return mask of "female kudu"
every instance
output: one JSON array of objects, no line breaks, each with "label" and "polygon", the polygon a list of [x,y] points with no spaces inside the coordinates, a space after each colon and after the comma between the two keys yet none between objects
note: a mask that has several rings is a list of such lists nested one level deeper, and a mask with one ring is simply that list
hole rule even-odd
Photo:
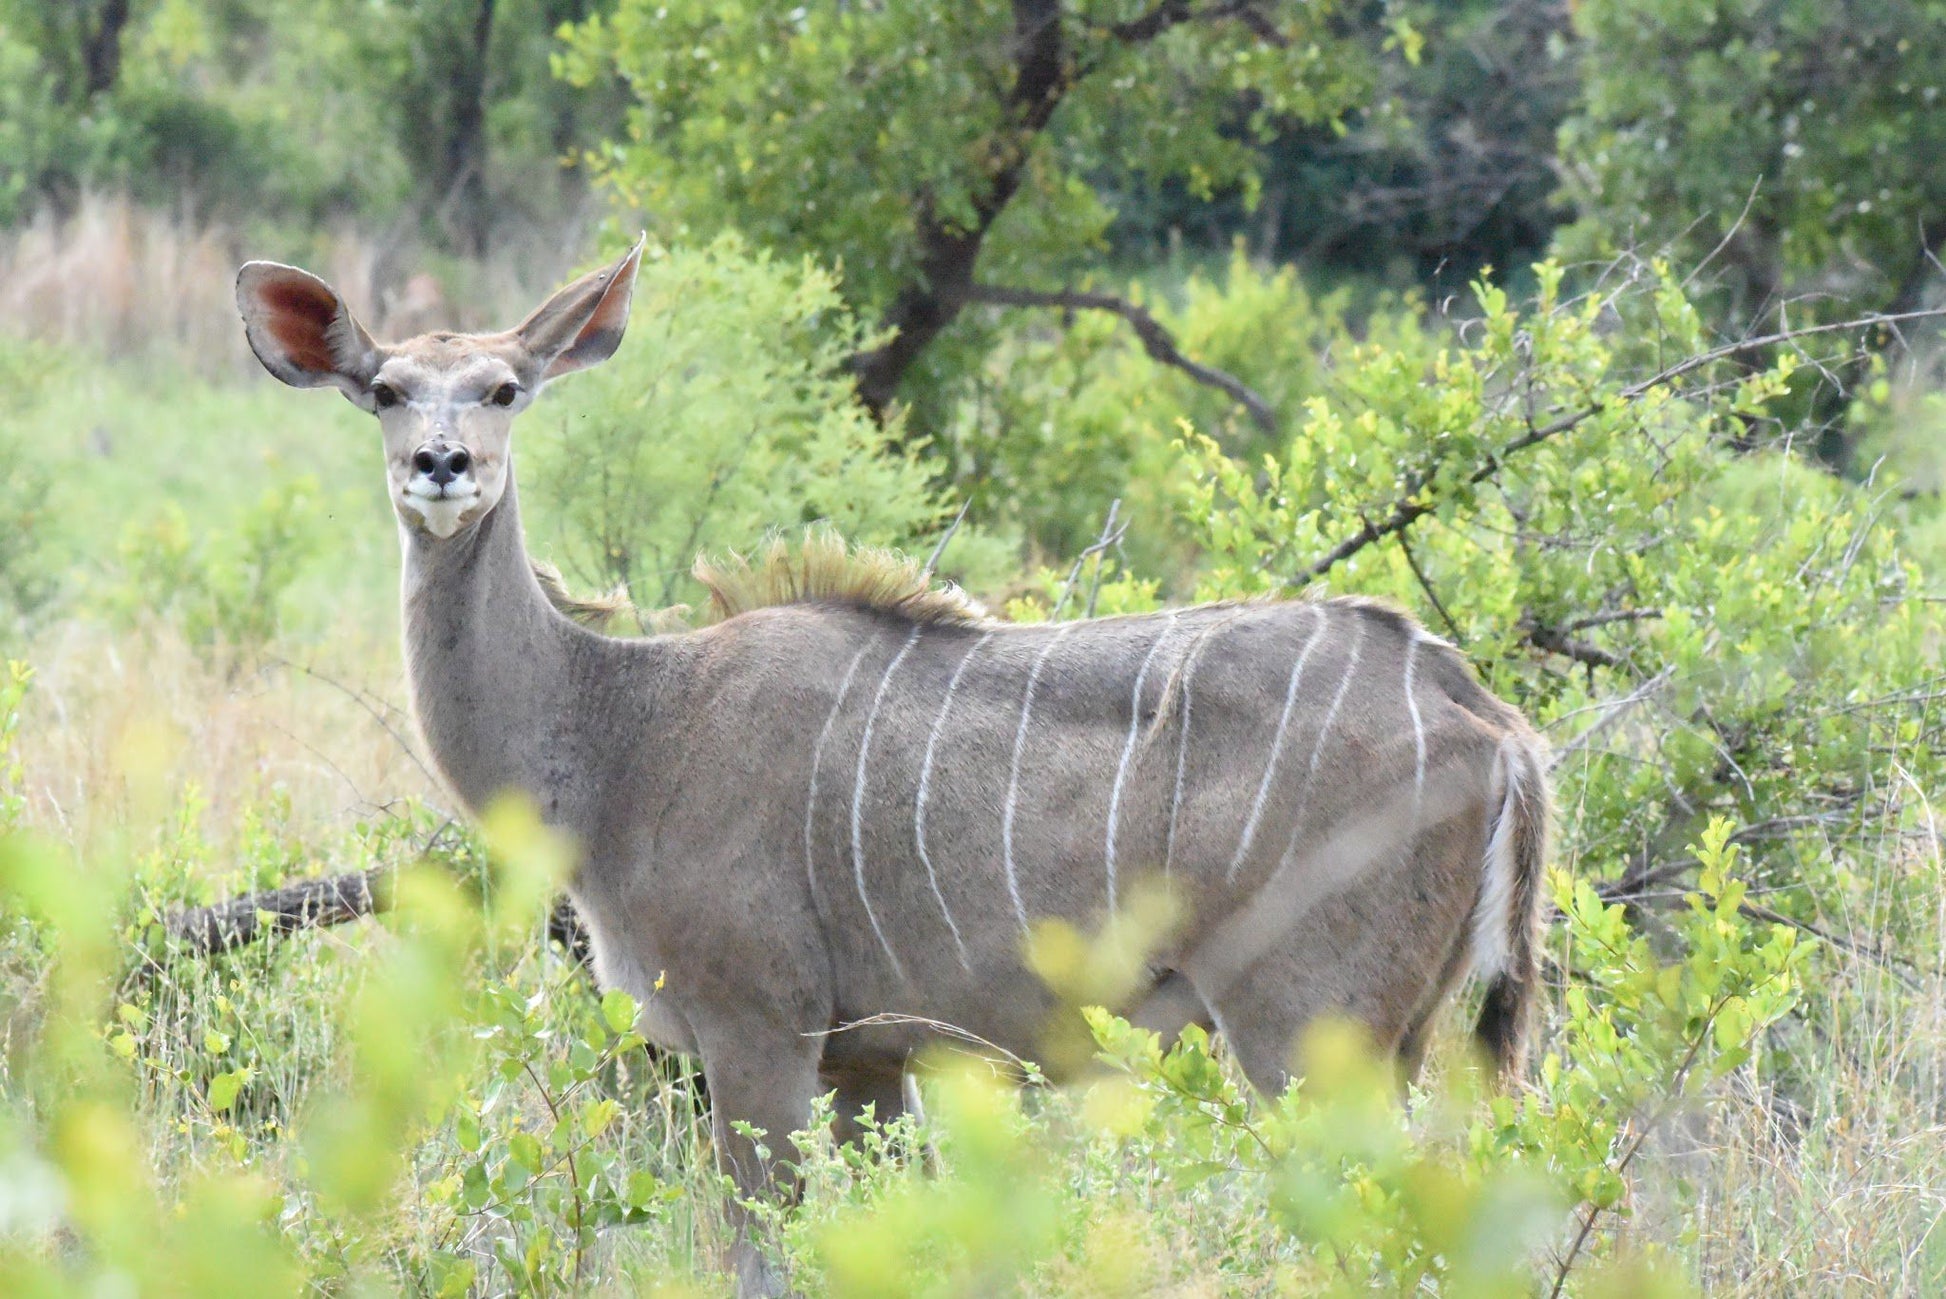
[{"label": "female kudu", "polygon": [[[789,1177],[731,1125],[739,1119],[780,1138],[808,1123],[815,1095],[834,1087],[842,1125],[871,1103],[883,1119],[900,1108],[901,1076],[932,1021],[1031,1055],[1055,1003],[1023,959],[1023,938],[1039,919],[1098,924],[1141,877],[1166,881],[1179,916],[1126,1012],[1163,1030],[1204,1019],[1223,1033],[1252,1083],[1267,1093],[1284,1088],[1299,1030],[1323,1013],[1356,1017],[1411,1070],[1441,998],[1469,967],[1489,981],[1477,1035],[1503,1069],[1517,1069],[1535,973],[1534,933],[1548,802],[1540,742],[1517,712],[1479,687],[1457,652],[1394,610],[1359,600],[1225,604],[1055,625],[1003,625],[908,569],[811,548],[784,598],[690,633],[618,640],[588,631],[556,610],[523,549],[509,427],[549,380],[608,358],[622,340],[640,245],[614,265],[569,284],[512,331],[375,344],[326,283],[291,267],[253,261],[237,288],[251,347],[274,376],[300,387],[332,385],[379,421],[404,553],[404,634],[411,699],[434,760],[456,797],[476,813],[501,791],[520,790],[581,848],[571,893],[590,930],[599,979],[641,999],[647,1036],[703,1059],[720,1155],[746,1193]],[[760,1256],[743,1244],[738,1265],[747,1285],[767,1285]]]}]

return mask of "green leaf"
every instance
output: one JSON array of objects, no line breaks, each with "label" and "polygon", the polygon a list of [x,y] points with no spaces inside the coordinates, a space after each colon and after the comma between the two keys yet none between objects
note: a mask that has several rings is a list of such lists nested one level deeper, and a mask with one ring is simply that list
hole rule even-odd
[{"label": "green leaf", "polygon": [[212,1111],[221,1113],[230,1109],[243,1085],[250,1080],[254,1070],[246,1066],[236,1070],[218,1074],[211,1078],[207,1095],[208,1103]]}]

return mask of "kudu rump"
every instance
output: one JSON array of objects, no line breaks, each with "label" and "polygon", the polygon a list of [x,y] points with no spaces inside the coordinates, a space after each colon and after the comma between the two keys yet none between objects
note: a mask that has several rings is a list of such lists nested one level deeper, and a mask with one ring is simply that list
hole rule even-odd
[{"label": "kudu rump", "polygon": [[1213,1023],[1259,1090],[1282,1089],[1300,1030],[1320,1014],[1352,1016],[1413,1069],[1441,998],[1471,967],[1489,982],[1477,1036],[1503,1069],[1517,1069],[1535,973],[1534,933],[1548,801],[1540,741],[1517,712],[1478,686],[1458,652],[1394,610],[1357,600],[1232,603],[1051,625],[1007,625],[878,557],[859,569],[806,554],[785,597],[693,632],[629,640],[600,636],[559,613],[525,554],[509,445],[509,425],[549,380],[608,358],[621,342],[641,246],[612,266],[569,284],[512,331],[375,344],[328,285],[301,270],[257,261],[242,268],[237,291],[251,347],[274,376],[299,387],[332,385],[379,420],[404,552],[404,634],[411,700],[434,759],[456,797],[476,813],[502,791],[522,791],[581,848],[571,894],[591,933],[598,977],[640,999],[649,1037],[702,1058],[720,1156],[749,1193],[779,1178],[733,1121],[781,1136],[808,1124],[815,1096],[835,1088],[841,1128],[872,1102],[880,1119],[899,1111],[906,1064],[939,1023],[1032,1056],[1056,1003],[1024,960],[1026,934],[1044,917],[1095,928],[1143,880],[1166,882],[1178,916],[1125,1012],[1159,1030]]}]

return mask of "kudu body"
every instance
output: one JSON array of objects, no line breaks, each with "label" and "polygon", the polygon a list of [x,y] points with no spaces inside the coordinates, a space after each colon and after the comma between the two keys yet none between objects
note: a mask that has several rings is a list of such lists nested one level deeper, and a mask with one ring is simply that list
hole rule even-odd
[{"label": "kudu body", "polygon": [[1358,600],[1241,603],[1064,624],[1007,626],[924,586],[800,574],[799,600],[753,609],[696,632],[639,639],[604,638],[561,615],[525,554],[508,449],[508,421],[547,379],[606,357],[621,340],[637,253],[569,286],[513,332],[373,344],[326,285],[294,269],[253,262],[239,277],[239,298],[253,347],[275,375],[302,386],[333,384],[381,419],[404,547],[404,631],[412,701],[433,758],[458,799],[475,812],[504,790],[521,790],[583,850],[571,893],[592,934],[598,977],[637,996],[652,1040],[702,1057],[721,1155],[747,1192],[774,1178],[734,1120],[782,1136],[807,1124],[815,1095],[835,1088],[842,1128],[868,1103],[884,1118],[900,1109],[902,1073],[936,1021],[1032,1056],[1055,1003],[1023,960],[1025,934],[1044,917],[1095,928],[1145,879],[1168,883],[1180,913],[1126,1012],[1165,1031],[1203,1020],[1223,1032],[1253,1085],[1281,1090],[1300,1029],[1321,1014],[1353,1016],[1412,1069],[1441,998],[1471,967],[1489,980],[1478,1036],[1503,1068],[1516,1068],[1535,969],[1533,934],[1548,800],[1539,741],[1517,712],[1480,688],[1457,653],[1396,611]]}]

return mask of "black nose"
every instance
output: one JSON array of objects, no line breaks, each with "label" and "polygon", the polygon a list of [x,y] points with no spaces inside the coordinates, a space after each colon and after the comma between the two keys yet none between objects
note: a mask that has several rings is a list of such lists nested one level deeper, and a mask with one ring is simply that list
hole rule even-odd
[{"label": "black nose", "polygon": [[466,472],[470,465],[470,455],[464,447],[443,440],[425,444],[414,453],[413,468],[429,477],[435,485],[444,486]]}]

